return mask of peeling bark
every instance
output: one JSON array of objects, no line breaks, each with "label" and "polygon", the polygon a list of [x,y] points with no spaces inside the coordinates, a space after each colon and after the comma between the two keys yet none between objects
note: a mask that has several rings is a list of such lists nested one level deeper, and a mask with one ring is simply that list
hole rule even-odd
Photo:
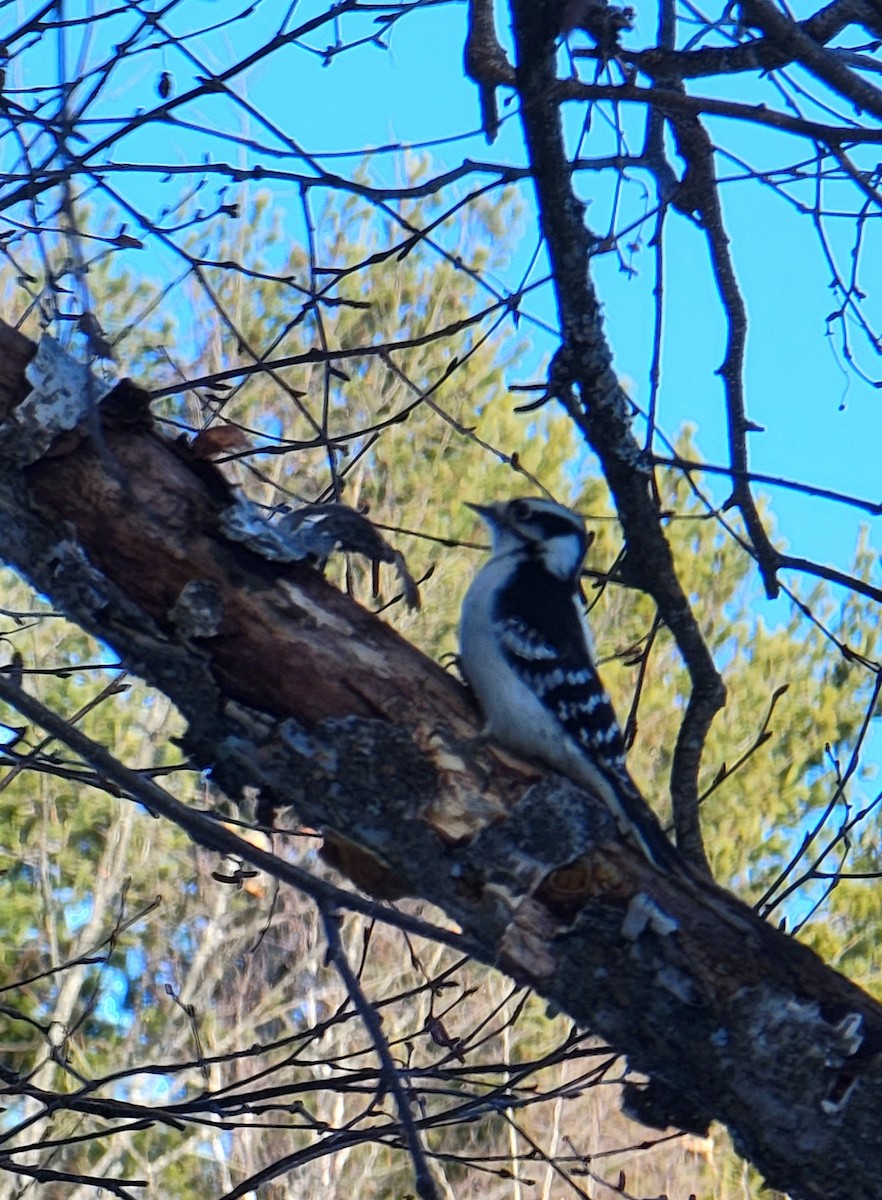
[{"label": "peeling bark", "polygon": [[[168,694],[189,722],[186,749],[232,797],[248,784],[334,837],[340,864],[377,892],[420,895],[444,908],[480,947],[482,956],[609,1040],[652,1082],[630,1092],[631,1107],[648,1122],[703,1130],[714,1117],[729,1125],[737,1146],[774,1186],[796,1197],[859,1200],[879,1196],[882,1007],[712,883],[687,884],[660,874],[621,841],[602,803],[564,780],[508,758],[464,748],[478,726],[470,700],[455,680],[304,564],[269,561],[224,534],[222,516],[237,499],[215,468],[153,427],[145,392],[125,381],[102,402],[99,423],[84,401],[81,423],[30,455],[16,409],[28,391],[22,374],[32,349],[18,333],[0,328],[0,554],[82,627],[112,645],[128,667]],[[259,852],[242,842],[241,858],[254,862]]]}]

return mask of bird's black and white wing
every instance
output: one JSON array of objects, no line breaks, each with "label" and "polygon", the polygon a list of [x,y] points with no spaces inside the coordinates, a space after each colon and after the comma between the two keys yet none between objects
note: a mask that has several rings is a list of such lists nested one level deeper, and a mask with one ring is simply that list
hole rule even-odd
[{"label": "bird's black and white wing", "polygon": [[579,572],[589,541],[581,517],[543,498],[475,508],[494,531],[492,556],[476,576],[463,602],[460,659],[463,672],[475,691],[487,721],[486,732],[518,753],[539,759],[596,792],[606,804],[623,834],[638,845],[649,859],[662,869],[674,869],[681,861],[627,772],[622,735],[613,708],[596,668],[579,596]]}]

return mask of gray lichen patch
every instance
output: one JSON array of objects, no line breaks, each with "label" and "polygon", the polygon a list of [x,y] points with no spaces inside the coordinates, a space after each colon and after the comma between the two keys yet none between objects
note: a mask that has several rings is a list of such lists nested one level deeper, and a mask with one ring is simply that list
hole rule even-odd
[{"label": "gray lichen patch", "polygon": [[28,365],[24,373],[33,390],[14,411],[0,433],[0,455],[22,467],[40,459],[58,435],[76,429],[116,385],[116,380],[102,381],[69,354],[50,335],[44,335],[39,344],[36,355]]}]

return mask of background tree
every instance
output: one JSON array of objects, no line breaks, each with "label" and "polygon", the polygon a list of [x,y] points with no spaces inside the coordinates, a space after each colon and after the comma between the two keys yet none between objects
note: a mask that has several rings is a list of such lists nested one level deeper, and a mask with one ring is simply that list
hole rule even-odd
[{"label": "background tree", "polygon": [[[340,7],[281,19],[246,8],[196,32],[192,4],[84,13],[42,5],[5,30],[5,318],[33,336],[48,328],[79,353],[131,374],[154,391],[154,409],[172,436],[184,431],[267,513],[332,498],[368,508],[422,581],[422,616],[393,603],[398,581],[355,556],[330,562],[327,573],[437,659],[453,652],[458,601],[477,560],[476,531],[460,500],[544,488],[584,510],[599,533],[585,585],[608,682],[633,742],[633,769],[663,817],[670,810],[681,848],[864,983],[873,986],[875,804],[864,759],[877,692],[875,556],[867,543],[834,569],[785,550],[768,504],[755,501],[746,440],[765,394],[745,357],[747,313],[763,309],[775,255],[761,183],[815,234],[837,300],[829,319],[862,421],[861,380],[872,386],[878,343],[862,262],[878,235],[878,15],[871,5],[837,1],[797,22],[764,2],[716,16],[660,5],[655,45],[630,30],[628,10],[514,4],[512,43],[499,44],[488,5],[438,6]],[[115,798],[125,788],[29,727],[11,712],[3,802],[8,839],[8,1022],[7,1195],[35,1178],[49,1194],[138,1193],[138,1179],[162,1194],[270,1195],[371,1186],[377,1196],[411,1186],[405,1147],[422,1140],[449,1195],[579,1192],[580,1180],[623,1194],[744,1192],[737,1166],[688,1164],[679,1142],[624,1126],[607,1096],[626,1070],[613,1052],[417,927],[383,928],[381,905],[336,925],[290,887],[194,847],[174,828]],[[116,640],[91,642],[11,576],[5,589],[10,673],[133,768],[241,827],[266,817],[220,796],[175,747],[186,726],[164,697],[121,673]],[[318,96],[344,104],[351,150],[366,93],[386,94],[363,56],[390,43],[399,62],[430,55],[434,89],[450,99],[442,134],[469,133],[462,156],[437,135],[423,160],[402,140],[343,159],[302,149],[339,134]],[[255,841],[324,879],[315,836],[284,809]],[[611,369],[593,280],[609,299],[613,338],[644,344],[644,371],[628,395]],[[476,161],[472,91],[456,79],[462,46],[492,135],[491,89],[504,104],[492,162]],[[408,1133],[369,1032],[373,1005],[420,1124]],[[655,323],[622,323],[622,306],[649,313],[636,269],[651,252]],[[703,240],[722,318],[703,326],[708,289],[689,259]],[[877,514],[878,506],[852,498],[862,454],[849,446],[849,484],[829,487],[851,512]],[[677,326],[687,327],[695,408],[682,404]],[[692,433],[676,429],[696,416],[722,463],[707,473]],[[800,493],[818,495],[811,458],[789,463]],[[722,340],[722,440],[714,417],[712,368]],[[309,106],[279,105],[291,77],[311,94]],[[752,220],[747,237],[733,237],[720,204],[726,186],[735,223]],[[816,517],[797,509],[786,535],[799,543]],[[756,577],[770,596],[786,583],[787,607],[761,608]],[[798,382],[792,386],[812,415],[821,389]],[[766,312],[769,342],[786,345],[784,325]],[[734,262],[757,286],[744,302]],[[41,582],[7,539],[3,553]],[[733,197],[750,182],[749,207]]]}]

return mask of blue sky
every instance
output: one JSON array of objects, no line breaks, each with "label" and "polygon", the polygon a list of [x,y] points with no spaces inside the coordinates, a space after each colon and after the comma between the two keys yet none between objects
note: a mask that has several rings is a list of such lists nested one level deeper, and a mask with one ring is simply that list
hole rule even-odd
[{"label": "blue sky", "polygon": [[[171,122],[149,122],[95,162],[188,163],[200,156],[246,168],[259,164],[309,170],[259,121],[262,115],[326,168],[347,174],[361,163],[385,183],[404,179],[403,152],[385,152],[379,145],[424,146],[430,173],[456,166],[465,158],[498,163],[524,163],[516,115],[512,108],[492,149],[478,131],[477,91],[461,70],[466,5],[424,7],[396,23],[385,36],[387,50],[368,43],[322,61],[333,27],[324,25],[228,80],[241,105],[226,95],[202,96],[174,115],[218,131],[216,138]],[[882,445],[882,394],[847,368],[824,320],[835,305],[828,269],[810,223],[769,188],[740,180],[724,187],[725,217],[750,319],[745,385],[747,415],[765,430],[749,437],[752,468],[876,500],[882,492],[878,462]],[[663,430],[673,435],[686,420],[697,426],[697,441],[708,461],[726,463],[726,428],[718,369],[724,353],[724,322],[709,272],[703,234],[685,217],[673,213],[667,223],[666,320],[659,416]],[[179,36],[213,23],[222,27],[174,46],[158,34],[142,38],[139,50],[113,67],[101,101],[89,110],[99,124],[81,127],[86,139],[101,138],[116,119],[158,106],[157,79],[164,70],[173,78],[173,96],[184,94],[205,70],[221,72],[253,51],[277,26],[282,6],[259,3],[248,17],[229,22],[239,9],[210,0],[187,0],[170,11],[163,27]],[[646,403],[653,322],[653,260],[646,244],[653,227],[650,221],[628,238],[642,247],[628,257],[637,274],[625,274],[613,253],[594,259],[593,273],[604,303],[616,365],[638,404]],[[773,511],[792,552],[848,568],[861,521],[872,523],[871,543],[880,548],[880,523],[843,506],[775,489]],[[722,118],[708,122],[713,137],[763,168],[806,155],[805,144],[785,134],[739,128]],[[125,14],[109,25],[66,32],[66,63],[89,66],[113,58],[111,46],[137,27],[136,17]],[[186,181],[181,175],[165,181],[155,173],[105,176],[118,190],[155,215],[178,198]],[[55,80],[59,65],[59,36],[39,37],[9,69],[12,86]],[[576,179],[591,228],[606,233],[610,220],[612,179],[584,172]],[[619,229],[653,207],[653,183],[645,173],[630,173],[619,212]],[[293,239],[303,237],[299,201],[294,185],[274,185],[274,203]],[[152,240],[128,257],[134,270],[151,273],[181,268]],[[506,284],[513,287],[535,247],[530,189],[523,187],[527,229]],[[529,331],[534,360],[518,369],[518,382],[541,369],[555,343],[536,327]],[[737,96],[783,105],[771,87],[749,76],[725,83]],[[617,145],[599,108],[583,154],[605,154]],[[383,30],[372,13],[341,18],[338,29],[346,40]],[[638,6],[635,31],[625,37],[631,48],[653,41],[654,4]],[[827,221],[829,235],[846,271],[854,221]],[[531,295],[523,310],[553,324],[553,299],[547,287]],[[865,262],[870,270],[881,251],[878,214],[865,226]],[[16,27],[30,6],[17,5],[0,12],[0,41]],[[290,8],[289,30],[324,11],[310,0]],[[623,116],[632,150],[640,144],[642,121],[634,108]],[[223,181],[211,175],[198,200],[209,208]],[[583,110],[572,105],[565,114],[574,145]],[[6,167],[15,165],[17,149],[6,137],[0,151]],[[720,500],[727,492],[721,481],[706,478],[707,490]],[[231,143],[226,133],[263,144],[254,150]],[[863,365],[879,375],[878,355],[863,354]],[[737,174],[736,166],[719,156],[719,175]],[[870,315],[882,318],[880,301],[869,296]],[[810,203],[811,183],[795,194]],[[69,4],[65,13],[75,17],[84,5]],[[864,269],[865,290],[875,282]],[[797,17],[811,8],[797,4]]]},{"label": "blue sky", "polygon": [[[882,446],[882,395],[845,367],[824,322],[834,303],[829,273],[809,223],[769,189],[741,181],[725,187],[723,197],[735,263],[750,315],[746,381],[747,415],[766,430],[749,438],[754,469],[875,499],[880,497],[879,451]],[[387,37],[388,51],[369,44],[344,52],[324,66],[319,53],[331,39],[328,25],[302,39],[316,52],[289,45],[230,81],[230,88],[328,167],[346,175],[366,152],[392,142],[407,146],[460,136],[428,149],[432,172],[458,165],[465,157],[500,163],[525,161],[513,108],[496,144],[489,148],[479,134],[476,89],[462,71],[465,5],[424,8],[396,24]],[[685,420],[696,424],[701,451],[712,462],[725,463],[727,455],[721,384],[715,372],[723,357],[724,324],[707,265],[705,238],[687,219],[673,213],[668,223],[667,318],[662,365],[661,427],[672,435]],[[127,116],[137,104],[148,109],[157,104],[156,81],[161,70],[172,73],[175,96],[189,89],[203,65],[217,72],[248,54],[279,17],[280,6],[263,3],[252,16],[185,43],[195,62],[175,47],[148,48],[116,67],[97,113]],[[638,404],[646,403],[652,328],[653,259],[646,245],[651,222],[640,231],[644,247],[629,259],[638,274],[625,275],[613,254],[595,259],[593,272],[606,309],[607,331],[617,366]],[[774,489],[773,510],[793,552],[848,568],[860,518],[848,508]],[[198,153],[239,165],[273,164],[272,155],[167,125],[148,125],[111,153],[116,161],[188,162]],[[721,117],[710,132],[750,161],[768,166],[805,153],[795,138],[775,133],[737,130]],[[221,95],[199,99],[182,111],[188,119],[283,149],[256,119]],[[236,9],[210,0],[190,0],[171,12],[166,27],[178,33],[232,16]],[[584,172],[577,181],[592,229],[607,230],[611,184],[605,178]],[[136,178],[138,203],[154,210],[178,197],[182,179],[114,176],[113,185],[123,190]],[[621,211],[633,218],[653,202],[652,180],[633,172]],[[278,186],[273,197],[294,237],[302,233],[298,199],[292,186]],[[372,153],[369,170],[382,181],[402,180],[401,154]],[[654,6],[643,5],[626,43],[634,48],[652,40]],[[751,79],[726,83],[737,94],[779,103],[775,93]],[[586,153],[606,153],[614,143],[597,115]],[[547,290],[533,295],[526,307],[546,322],[553,322],[553,302]],[[339,22],[343,37],[362,36],[378,28],[371,16]],[[847,265],[847,241],[854,223],[840,220],[830,232]],[[57,39],[46,37],[29,53],[51,69]],[[536,371],[554,346],[538,329],[532,333]],[[101,61],[110,39],[98,32],[85,49],[85,61]],[[289,29],[323,10],[317,3],[294,6]],[[535,248],[531,230],[524,239],[510,282]],[[73,63],[85,47],[79,35],[68,35],[67,60]],[[636,149],[642,127],[631,112],[625,117]],[[573,140],[582,114],[573,106],[567,116]],[[708,490],[720,500],[726,495],[722,483],[707,479]],[[135,24],[126,16],[116,23],[116,39]],[[720,157],[717,170],[724,176],[737,170]],[[328,157],[344,150],[358,153],[348,160]],[[141,253],[137,269],[151,270]],[[878,219],[871,233],[878,250]],[[872,540],[880,546],[878,518]],[[871,243],[865,261],[875,261]]]},{"label": "blue sky", "polygon": [[[204,96],[176,112],[176,122],[148,123],[105,156],[105,161],[186,164],[204,157],[246,168],[259,164],[310,171],[260,120],[264,117],[328,169],[347,175],[365,161],[373,177],[388,184],[405,179],[404,152],[377,150],[392,143],[428,157],[430,174],[456,166],[464,160],[523,164],[517,117],[511,107],[497,143],[489,148],[480,132],[476,88],[462,73],[465,4],[425,7],[395,24],[386,37],[387,49],[365,44],[323,62],[322,52],[334,35],[327,24],[228,81],[240,104],[223,94]],[[736,268],[750,316],[745,384],[748,416],[765,430],[748,439],[753,469],[881,500],[882,393],[843,365],[837,339],[827,336],[825,318],[837,303],[813,224],[768,187],[742,180],[723,187],[723,203]],[[723,357],[725,326],[707,263],[705,237],[688,219],[673,213],[668,222],[665,289],[667,298],[659,424],[671,436],[687,421],[697,426],[698,443],[709,462],[726,463],[727,449],[719,366]],[[93,115],[111,123],[160,104],[156,83],[164,70],[172,75],[174,96],[183,95],[207,69],[218,74],[250,53],[276,28],[283,7],[265,2],[244,18],[173,47],[157,34],[145,39],[138,52],[114,66]],[[597,257],[592,265],[618,370],[639,406],[647,401],[653,319],[651,221],[627,237],[641,246],[626,258],[636,273],[626,273],[613,253]],[[779,533],[793,553],[849,570],[860,523],[871,523],[871,543],[880,549],[880,522],[845,506],[769,488]],[[807,156],[806,144],[786,134],[738,128],[720,117],[708,123],[712,137],[752,163],[768,168]],[[107,180],[155,216],[182,193],[182,176],[107,173]],[[127,13],[84,40],[79,30],[67,33],[66,61],[99,64],[137,23]],[[13,87],[57,78],[58,34],[46,34],[9,68]],[[187,0],[169,13],[166,28],[178,34],[226,20],[239,10],[216,0]],[[583,171],[576,181],[592,230],[605,233],[610,223],[612,179]],[[654,203],[653,183],[645,174],[632,172],[624,188],[617,229],[641,217]],[[523,323],[511,336],[529,335],[533,359],[519,365],[516,383],[540,374],[555,344],[540,328]],[[145,249],[128,253],[129,266],[148,275],[176,273],[181,265],[149,238]],[[304,236],[297,188],[287,183],[274,186],[273,201],[293,239]],[[515,286],[535,249],[530,188],[524,186],[525,232],[505,284]],[[771,85],[749,78],[725,82],[735,96],[784,107]],[[832,217],[824,228],[847,271],[854,220]],[[602,110],[597,110],[584,154],[608,154],[617,144]],[[879,213],[865,225],[865,289],[880,258]],[[634,48],[652,42],[655,5],[643,4],[627,44]],[[381,30],[373,14],[341,17],[339,29],[346,40]],[[524,307],[546,325],[554,321],[553,297],[547,287],[532,294]],[[324,11],[311,0],[292,7],[287,30]],[[0,42],[22,19],[23,4],[0,10]],[[632,150],[638,148],[642,125],[633,109],[622,117]],[[575,145],[583,112],[573,105],[566,116],[569,141]],[[209,209],[223,182],[210,176],[199,200]],[[720,502],[727,493],[722,481],[705,478],[706,490]],[[7,138],[0,148],[4,166],[14,165],[16,150]],[[770,624],[780,609],[759,599],[758,610]],[[721,154],[717,170],[724,178],[740,171]],[[100,138],[110,125],[82,126],[86,139]],[[864,368],[882,376],[878,357],[863,353]],[[791,194],[810,204],[813,185],[808,181]],[[180,119],[217,130],[215,136],[182,127]],[[879,297],[869,297],[870,312],[882,320]],[[261,144],[252,149],[231,141],[229,135]],[[878,151],[870,146],[863,162],[871,166]],[[812,11],[800,2],[796,15]]]}]

